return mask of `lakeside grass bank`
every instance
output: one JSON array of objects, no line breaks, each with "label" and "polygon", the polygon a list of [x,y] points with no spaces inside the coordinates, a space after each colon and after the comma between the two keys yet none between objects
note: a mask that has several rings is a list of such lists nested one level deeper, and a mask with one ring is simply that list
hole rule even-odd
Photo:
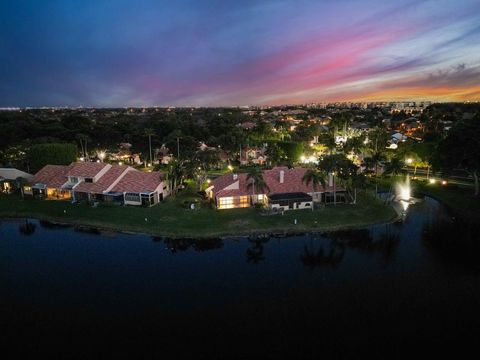
[{"label": "lakeside grass bank", "polygon": [[[444,185],[439,181],[432,183],[422,180],[415,180],[411,179],[412,196],[418,196],[423,195],[431,197],[437,200],[451,210],[455,216],[470,222],[476,222],[480,221],[480,197],[475,197],[474,194],[473,186],[458,184],[450,184]],[[377,183],[379,191],[387,191],[385,192],[395,191],[395,183],[405,181],[405,175],[400,175],[396,176],[379,178]],[[372,183],[369,188],[373,189],[376,187]]]},{"label": "lakeside grass bank", "polygon": [[450,185],[444,186],[438,183],[432,184],[424,182],[414,182],[414,190],[425,195],[436,199],[449,208],[456,216],[466,220],[476,222],[480,221],[480,197],[474,197],[473,188],[455,185]]},{"label": "lakeside grass bank", "polygon": [[94,207],[84,204],[73,204],[64,201],[23,199],[17,195],[0,195],[0,218],[17,217],[27,217],[112,230],[138,232],[161,236],[178,237],[209,237],[231,235],[270,234],[279,234],[314,231],[325,231],[348,228],[357,228],[373,224],[393,221],[396,217],[395,211],[389,206],[367,193],[359,193],[357,205],[347,204],[329,205],[322,209],[288,211],[281,215],[263,215],[261,210],[253,208],[222,210],[207,208],[189,209],[185,204],[198,199],[195,194],[188,191],[173,198],[167,198],[163,203],[150,208],[115,206],[102,206]]}]

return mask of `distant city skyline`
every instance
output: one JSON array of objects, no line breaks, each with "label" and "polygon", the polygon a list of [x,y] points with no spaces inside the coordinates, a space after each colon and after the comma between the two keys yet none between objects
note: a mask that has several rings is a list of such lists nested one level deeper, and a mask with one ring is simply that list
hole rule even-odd
[{"label": "distant city skyline", "polygon": [[164,0],[111,1],[101,0],[5,0],[0,3],[0,107],[69,107],[228,106],[297,104],[329,102],[422,101],[480,101],[480,0],[382,1],[375,0],[303,1]]}]

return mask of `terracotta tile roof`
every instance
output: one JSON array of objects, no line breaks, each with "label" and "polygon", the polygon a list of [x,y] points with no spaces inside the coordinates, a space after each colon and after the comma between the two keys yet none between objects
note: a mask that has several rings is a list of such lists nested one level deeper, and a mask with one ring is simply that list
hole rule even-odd
[{"label": "terracotta tile roof", "polygon": [[135,171],[132,167],[127,166],[111,165],[113,166],[94,183],[89,183],[83,182],[78,185],[73,190],[77,192],[98,193],[102,193],[106,191],[122,174],[122,173],[128,169],[132,169],[128,171]]},{"label": "terracotta tile roof", "polygon": [[[315,191],[312,183],[308,186],[301,180],[308,169],[304,168],[299,168],[277,167],[263,172],[263,177],[269,189],[264,192],[260,192],[255,188],[255,194],[267,193],[268,195],[290,193],[307,193],[329,191],[333,191],[333,187],[327,186],[325,190],[320,185]],[[247,174],[238,174],[237,180],[233,180],[233,174],[226,174],[212,181],[213,189],[213,194],[215,197],[251,195],[253,189],[248,187]],[[238,180],[238,188],[232,189],[225,189],[236,182]],[[284,172],[284,179],[282,184],[280,181],[280,171]],[[343,190],[341,186],[337,186],[337,191]]]},{"label": "terracotta tile roof", "polygon": [[[266,192],[262,191],[258,191],[257,187],[248,186],[251,181],[247,179],[248,174],[242,173],[240,174],[236,174],[237,178],[234,180],[234,174],[227,174],[213,180],[212,185],[214,186],[213,191],[214,196],[222,196],[220,197],[235,196],[247,195],[258,194],[262,194]],[[224,189],[238,182],[238,186],[231,186],[231,189]]]},{"label": "terracotta tile roof", "polygon": [[[303,177],[308,169],[302,168],[293,168],[289,169],[288,167],[277,167],[270,170],[264,171],[264,179],[268,186],[270,190],[269,194],[288,193],[294,193],[301,192],[308,193],[315,192],[313,185],[310,183],[308,187],[302,180]],[[280,174],[283,170],[283,183],[280,182]],[[323,191],[323,187],[319,186],[316,191]]]},{"label": "terracotta tile roof", "polygon": [[73,164],[67,166],[59,165],[47,165],[37,172],[31,180],[31,184],[44,184],[48,187],[55,188],[60,188],[63,184],[67,182],[67,174],[72,168]]},{"label": "terracotta tile roof", "polygon": [[115,185],[111,191],[116,192],[148,193],[153,191],[162,183],[163,175],[159,172],[152,172],[148,173],[136,170],[130,171]]},{"label": "terracotta tile roof", "polygon": [[103,163],[91,162],[85,161],[87,162],[83,162],[71,163],[72,167],[68,173],[67,172],[67,176],[84,177],[93,177],[99,173],[104,167],[108,165],[109,164]]}]

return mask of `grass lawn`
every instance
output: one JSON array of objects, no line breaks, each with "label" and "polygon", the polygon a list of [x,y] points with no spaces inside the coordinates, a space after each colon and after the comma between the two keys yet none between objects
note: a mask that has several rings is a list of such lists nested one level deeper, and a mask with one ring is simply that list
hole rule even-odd
[{"label": "grass lawn", "polygon": [[[75,224],[130,231],[135,231],[168,236],[193,237],[273,232],[277,233],[314,230],[330,230],[349,227],[359,227],[374,223],[386,222],[394,219],[396,215],[393,209],[369,195],[360,192],[357,205],[348,204],[330,205],[321,210],[305,210],[289,211],[284,214],[267,216],[262,214],[261,210],[250,208],[243,209],[217,210],[209,208],[188,209],[184,202],[190,202],[199,198],[192,192],[187,190],[173,198],[168,198],[162,203],[150,208],[113,206],[115,207],[99,206],[94,208],[85,204],[73,204],[63,201],[22,200],[18,195],[0,195],[0,217],[29,217]],[[293,224],[296,218],[297,224]]]},{"label": "grass lawn", "polygon": [[469,220],[480,221],[480,198],[474,196],[473,187],[466,187],[451,185],[444,186],[438,183],[432,184],[421,182],[414,182],[415,190],[432,197],[440,201],[455,212],[459,216],[463,217]]}]

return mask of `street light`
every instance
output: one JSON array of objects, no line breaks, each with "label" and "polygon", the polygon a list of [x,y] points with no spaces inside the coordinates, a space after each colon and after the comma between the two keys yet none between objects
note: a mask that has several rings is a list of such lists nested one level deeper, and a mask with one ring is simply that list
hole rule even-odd
[{"label": "street light", "polygon": [[103,162],[105,158],[106,155],[104,151],[103,151],[99,153],[98,156],[100,158],[101,162]]},{"label": "street light", "polygon": [[413,159],[412,158],[408,158],[407,160],[406,158],[406,163],[409,164],[409,165],[413,163]]}]

